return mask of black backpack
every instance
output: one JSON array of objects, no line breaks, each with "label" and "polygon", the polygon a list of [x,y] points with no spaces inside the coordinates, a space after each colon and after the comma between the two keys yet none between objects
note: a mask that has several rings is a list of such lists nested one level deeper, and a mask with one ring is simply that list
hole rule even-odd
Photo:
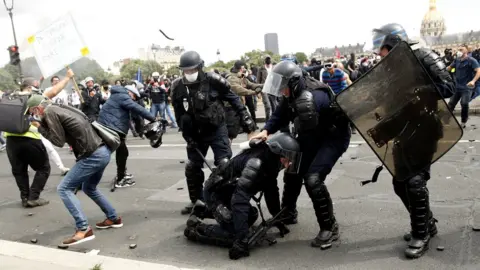
[{"label": "black backpack", "polygon": [[1,98],[0,101],[0,131],[18,134],[22,134],[28,131],[30,126],[29,114],[27,114],[27,101],[30,95],[17,95],[13,94],[8,96]]}]

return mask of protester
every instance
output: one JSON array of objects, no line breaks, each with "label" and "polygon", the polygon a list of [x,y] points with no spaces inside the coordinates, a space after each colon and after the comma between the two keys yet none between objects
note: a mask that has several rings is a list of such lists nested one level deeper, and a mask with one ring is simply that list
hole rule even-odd
[{"label": "protester", "polygon": [[123,226],[122,220],[117,214],[115,210],[105,197],[97,188],[106,167],[110,161],[111,151],[102,141],[90,123],[87,117],[80,111],[72,107],[52,105],[51,101],[39,95],[35,95],[28,99],[27,105],[30,112],[40,120],[31,123],[36,126],[41,134],[55,145],[60,147],[67,143],[72,145],[77,161],[73,168],[63,179],[57,188],[60,197],[68,210],[74,219],[76,224],[76,231],[74,235],[64,240],[62,244],[66,246],[75,245],[94,239],[95,237],[87,219],[81,209],[80,202],[74,193],[75,188],[82,185],[83,192],[95,202],[102,210],[106,214],[106,219],[102,222],[96,224],[97,229],[118,228]]}]

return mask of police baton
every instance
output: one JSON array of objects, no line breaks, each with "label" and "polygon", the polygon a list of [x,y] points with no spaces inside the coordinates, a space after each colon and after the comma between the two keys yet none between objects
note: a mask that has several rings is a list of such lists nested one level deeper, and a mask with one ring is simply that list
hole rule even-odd
[{"label": "police baton", "polygon": [[213,171],[213,170],[209,163],[207,161],[205,157],[197,147],[195,147],[195,149],[200,156],[203,160],[203,161],[210,170],[212,173]]}]

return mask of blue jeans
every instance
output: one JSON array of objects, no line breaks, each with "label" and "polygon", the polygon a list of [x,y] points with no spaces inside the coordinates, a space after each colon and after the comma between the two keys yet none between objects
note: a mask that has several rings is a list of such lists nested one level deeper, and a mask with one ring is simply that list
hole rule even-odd
[{"label": "blue jeans", "polygon": [[451,111],[453,111],[460,100],[461,108],[461,121],[462,123],[466,123],[468,119],[469,107],[469,103],[471,100],[472,94],[472,90],[466,90],[462,91],[456,91],[453,96],[449,99],[448,105]]},{"label": "blue jeans", "polygon": [[171,109],[170,108],[169,104],[167,104],[165,108],[166,113],[170,119],[172,123],[172,128],[178,128],[177,122],[176,122],[174,114],[173,114]]},{"label": "blue jeans", "polygon": [[166,103],[164,102],[160,103],[152,103],[151,105],[151,109],[150,109],[152,114],[156,117],[157,117],[157,114],[160,113],[160,115],[164,120],[165,118],[165,109]]},{"label": "blue jeans", "polygon": [[89,227],[88,221],[81,209],[80,202],[74,193],[74,190],[81,185],[83,186],[83,192],[97,204],[105,214],[108,219],[112,220],[116,220],[118,217],[115,210],[102,193],[97,190],[97,186],[101,179],[105,169],[109,162],[110,162],[111,152],[107,146],[101,146],[90,156],[84,159],[78,161],[62,180],[57,188],[57,191],[66,207],[75,220],[76,228],[80,230],[84,230]]}]

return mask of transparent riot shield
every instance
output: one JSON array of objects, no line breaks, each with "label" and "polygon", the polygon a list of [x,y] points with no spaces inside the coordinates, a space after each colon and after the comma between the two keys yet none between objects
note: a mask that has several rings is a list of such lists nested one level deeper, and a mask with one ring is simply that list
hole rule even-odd
[{"label": "transparent riot shield", "polygon": [[426,169],[451,149],[462,137],[463,131],[429,76],[406,42],[403,42],[396,47],[372,69],[353,84],[336,96],[336,101],[339,107],[343,110],[365,140],[392,175],[399,181],[415,175]]}]

